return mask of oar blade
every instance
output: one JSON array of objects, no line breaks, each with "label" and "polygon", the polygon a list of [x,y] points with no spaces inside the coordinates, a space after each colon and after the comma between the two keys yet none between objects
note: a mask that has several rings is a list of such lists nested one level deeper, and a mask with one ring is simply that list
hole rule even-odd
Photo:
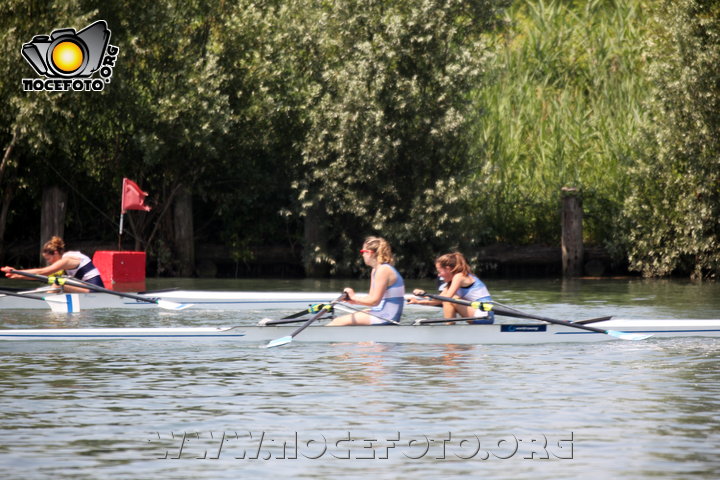
[{"label": "oar blade", "polygon": [[158,300],[157,303],[159,307],[165,309],[178,311],[183,310],[189,308],[193,306],[193,304],[182,304],[170,301],[164,300]]},{"label": "oar blade", "polygon": [[79,295],[77,294],[60,294],[56,295],[45,296],[44,299],[54,313],[75,313],[81,310],[80,306]]},{"label": "oar blade", "polygon": [[636,341],[643,340],[653,336],[651,335],[653,334],[633,333],[612,330],[607,330],[606,333],[614,337],[619,338],[623,340]]},{"label": "oar blade", "polygon": [[292,336],[288,335],[289,336],[281,337],[271,341],[266,345],[261,346],[260,348],[271,348],[281,346],[289,343],[292,342],[293,338]]}]

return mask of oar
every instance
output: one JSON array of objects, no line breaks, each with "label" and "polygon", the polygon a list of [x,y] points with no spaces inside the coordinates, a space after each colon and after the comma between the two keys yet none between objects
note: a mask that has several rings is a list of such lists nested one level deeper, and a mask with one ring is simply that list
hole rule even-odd
[{"label": "oar", "polygon": [[[540,319],[533,314],[525,313],[496,301],[492,301],[492,309],[502,315],[518,318]],[[612,314],[611,316],[605,316],[571,322],[567,322],[575,326],[585,324],[601,322],[609,320],[613,318]],[[502,312],[497,310],[496,306],[501,307]]]},{"label": "oar", "polygon": [[309,313],[316,313],[325,307],[325,304],[321,303],[316,304],[311,304],[308,308],[293,314],[284,317],[280,320],[285,320],[294,319],[305,315]]},{"label": "oar", "polygon": [[[466,321],[474,321],[473,325],[474,324],[490,324],[494,323],[490,320],[477,317],[459,317],[451,319],[445,318],[423,318],[415,320],[414,325],[426,325],[438,323],[450,323]],[[477,323],[478,320],[481,323]]]},{"label": "oar", "polygon": [[0,290],[0,296],[4,295],[8,296],[12,296],[22,298],[27,298],[37,300],[45,301],[45,297],[29,294],[25,294],[4,290]]},{"label": "oar", "polygon": [[579,324],[587,324],[601,322],[610,320],[614,317],[612,316],[603,316],[605,317],[600,317],[589,319],[575,321],[572,323]]},{"label": "oar", "polygon": [[[308,306],[308,308],[290,315],[281,318],[280,320],[287,320],[296,319],[302,316],[306,315],[310,313],[316,313],[325,308],[326,304],[322,303],[314,304]],[[268,324],[272,324],[276,321],[269,321],[271,322],[265,322]],[[291,323],[289,322],[281,322],[284,323]]]},{"label": "oar", "polygon": [[424,297],[431,298],[445,302],[450,302],[462,305],[470,306],[475,309],[492,310],[498,314],[512,317],[533,319],[546,322],[594,332],[601,333],[625,340],[643,340],[653,335],[641,334],[624,332],[612,330],[607,330],[582,324],[576,324],[572,322],[564,321],[522,312],[508,307],[500,306],[494,302],[474,302],[422,292]]},{"label": "oar", "polygon": [[122,297],[129,298],[148,303],[156,304],[163,309],[174,310],[182,310],[191,307],[193,304],[182,304],[156,298],[152,298],[123,292],[118,292],[89,283],[76,280],[71,278],[39,275],[21,271],[11,270],[11,273],[39,280],[52,284],[61,286],[66,284],[70,286],[89,289],[98,292],[110,294]]},{"label": "oar", "polygon": [[295,337],[320,317],[335,304],[343,300],[347,297],[347,293],[343,292],[339,297],[328,304],[324,305],[322,309],[315,315],[309,319],[297,329],[287,336],[278,338],[269,342],[267,345],[260,347],[263,348],[270,348],[280,346],[292,342],[293,338]]},{"label": "oar", "polygon": [[280,325],[284,324],[303,322],[307,319],[298,318],[309,313],[317,313],[322,310],[326,312],[332,311],[325,308],[327,304],[320,303],[311,305],[306,309],[302,311],[289,315],[280,319],[276,319],[264,318],[259,321],[257,325],[260,326]]},{"label": "oar", "polygon": [[326,304],[319,303],[310,305],[307,309],[301,311],[281,318],[282,319],[276,319],[264,318],[258,321],[257,326],[283,325],[283,324],[303,322],[307,320],[299,318],[310,313],[316,313],[323,309],[330,311],[333,309],[327,310],[325,308]]},{"label": "oar", "polygon": [[257,326],[273,326],[304,322],[308,319],[303,318],[285,319],[271,319],[266,317],[261,319],[257,322]]}]

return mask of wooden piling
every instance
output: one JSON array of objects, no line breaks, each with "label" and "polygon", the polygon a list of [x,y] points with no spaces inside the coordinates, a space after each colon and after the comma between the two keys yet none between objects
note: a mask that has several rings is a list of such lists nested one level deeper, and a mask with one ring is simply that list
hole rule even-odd
[{"label": "wooden piling", "polygon": [[561,241],[563,277],[578,277],[582,275],[584,253],[582,223],[583,215],[581,195],[579,189],[572,187],[562,187],[562,212],[561,216],[562,227]]},{"label": "wooden piling", "polygon": [[[40,222],[40,247],[38,251],[41,252],[44,244],[53,236],[64,237],[64,228],[67,205],[67,192],[55,184],[44,189],[42,194]],[[39,257],[41,264],[44,262],[41,254]]]}]

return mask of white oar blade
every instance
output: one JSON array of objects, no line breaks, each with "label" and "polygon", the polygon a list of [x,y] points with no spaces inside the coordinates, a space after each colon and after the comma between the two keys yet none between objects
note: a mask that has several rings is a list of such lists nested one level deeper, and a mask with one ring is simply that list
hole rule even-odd
[{"label": "white oar blade", "polygon": [[53,312],[60,313],[74,313],[80,311],[80,303],[78,294],[61,294],[57,295],[54,295],[43,297],[48,304]]},{"label": "white oar blade", "polygon": [[279,346],[284,345],[291,342],[293,338],[292,336],[284,336],[286,337],[281,337],[277,339],[271,341],[266,345],[260,347],[262,348],[271,348]]},{"label": "white oar blade", "polygon": [[164,309],[171,310],[175,310],[177,311],[187,309],[194,305],[192,304],[182,304],[170,301],[164,300],[158,300],[157,303],[159,307]]},{"label": "white oar blade", "polygon": [[611,330],[607,330],[607,334],[620,339],[625,340],[634,341],[643,340],[653,336],[651,335],[653,334],[632,333]]}]

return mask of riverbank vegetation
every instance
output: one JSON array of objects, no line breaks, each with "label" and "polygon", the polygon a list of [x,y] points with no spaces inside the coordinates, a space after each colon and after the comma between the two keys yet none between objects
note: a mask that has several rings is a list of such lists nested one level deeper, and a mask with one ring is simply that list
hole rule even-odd
[{"label": "riverbank vegetation", "polygon": [[[648,276],[677,275],[714,278],[720,269],[720,72],[720,7],[718,2],[641,0],[554,1],[414,0],[317,2],[312,0],[210,2],[162,0],[149,4],[135,0],[46,2],[10,0],[0,5],[0,96],[5,107],[0,113],[0,261],[12,245],[40,243],[40,209],[59,189],[66,197],[62,226],[68,240],[116,241],[121,178],[130,177],[150,193],[151,212],[127,213],[125,243],[149,253],[155,274],[188,276],[196,272],[194,245],[224,244],[236,262],[250,261],[257,246],[284,246],[302,258],[307,275],[348,275],[362,270],[355,250],[366,234],[385,235],[397,249],[399,265],[409,277],[430,274],[435,254],[458,247],[476,262],[484,245],[559,245],[561,188],[578,187],[583,198],[585,243],[603,247],[617,263]],[[106,20],[120,55],[103,92],[22,92],[22,79],[36,74],[18,53],[25,42],[58,28],[82,28],[99,19]]]}]

